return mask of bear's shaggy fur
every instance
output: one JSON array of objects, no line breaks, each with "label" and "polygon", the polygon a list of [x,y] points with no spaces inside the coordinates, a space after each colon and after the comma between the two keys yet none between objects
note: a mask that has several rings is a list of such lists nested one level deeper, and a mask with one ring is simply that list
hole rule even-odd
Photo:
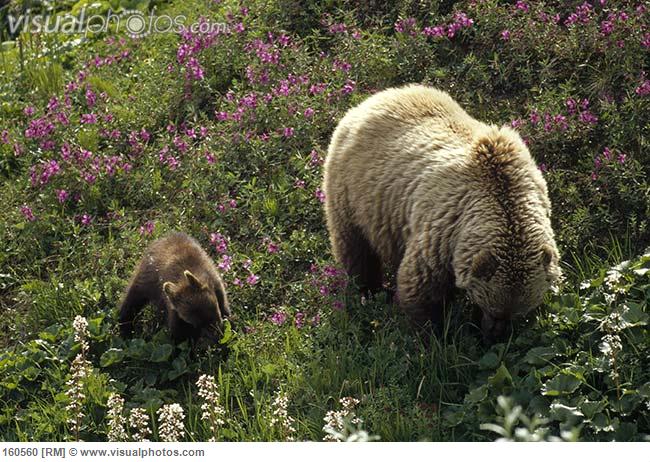
[{"label": "bear's shaggy fur", "polygon": [[136,269],[126,290],[120,309],[120,327],[122,336],[127,337],[132,331],[134,318],[144,305],[150,302],[158,306],[160,310],[166,313],[168,326],[175,341],[180,341],[190,338],[196,341],[202,334],[211,339],[216,339],[211,330],[221,328],[223,320],[231,316],[224,284],[212,261],[195,240],[183,233],[175,233],[153,242],[146,251]]},{"label": "bear's shaggy fur", "polygon": [[540,304],[544,294],[559,276],[558,253],[550,223],[550,204],[545,181],[519,135],[510,128],[484,124],[472,118],[446,93],[430,87],[415,85],[381,91],[346,113],[333,134],[324,168],[325,213],[334,256],[366,292],[380,290],[382,283],[382,263],[397,271],[397,293],[400,305],[417,325],[440,316],[440,304],[454,285],[467,291],[471,299],[483,312],[482,330],[488,337],[501,334],[510,319],[523,315]]}]

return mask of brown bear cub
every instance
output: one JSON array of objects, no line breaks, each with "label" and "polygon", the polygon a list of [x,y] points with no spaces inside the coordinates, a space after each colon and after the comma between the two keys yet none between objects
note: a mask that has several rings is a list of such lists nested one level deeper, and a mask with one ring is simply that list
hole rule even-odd
[{"label": "brown bear cub", "polygon": [[194,239],[183,233],[175,233],[155,241],[149,246],[137,267],[127,288],[120,310],[120,329],[123,337],[129,337],[132,331],[134,318],[146,303],[153,303],[166,313],[168,326],[174,340],[178,342],[188,339],[196,340],[203,335],[212,341],[216,339],[215,331],[220,331],[224,320],[231,316],[224,284],[211,259]]},{"label": "brown bear cub", "polygon": [[514,318],[521,317],[541,304],[545,293],[559,276],[558,252],[550,222],[551,207],[546,182],[520,136],[513,129],[486,124],[472,118],[446,93],[429,87],[415,85],[381,91],[349,111],[338,125],[332,137],[324,168],[325,213],[334,256],[363,289],[372,292],[382,287],[382,264],[396,271],[399,304],[417,326],[440,318],[442,303],[453,287],[463,288],[482,311],[482,329],[487,339],[501,336]]}]

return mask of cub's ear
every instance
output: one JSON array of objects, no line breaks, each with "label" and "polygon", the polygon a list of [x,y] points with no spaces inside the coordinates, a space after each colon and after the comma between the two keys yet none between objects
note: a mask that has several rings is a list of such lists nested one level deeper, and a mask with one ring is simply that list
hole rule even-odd
[{"label": "cub's ear", "polygon": [[188,281],[191,287],[198,290],[204,290],[208,287],[204,284],[194,275],[188,270],[184,270],[184,274]]},{"label": "cub's ear", "polygon": [[168,281],[164,283],[162,287],[164,292],[170,297],[172,297],[176,294],[177,288],[177,286],[173,283]]},{"label": "cub's ear", "polygon": [[473,257],[471,268],[471,276],[478,278],[488,280],[494,275],[498,267],[498,262],[491,252],[487,250],[481,250],[478,254]]},{"label": "cub's ear", "polygon": [[545,268],[548,268],[555,258],[555,252],[551,246],[547,244],[543,244],[545,245],[542,245],[542,263]]}]

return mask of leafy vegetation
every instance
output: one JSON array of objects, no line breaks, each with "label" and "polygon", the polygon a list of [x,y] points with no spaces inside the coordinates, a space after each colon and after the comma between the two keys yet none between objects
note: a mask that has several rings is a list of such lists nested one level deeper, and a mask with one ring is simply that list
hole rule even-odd
[{"label": "leafy vegetation", "polygon": [[[13,440],[185,439],[190,440],[494,440],[649,440],[650,338],[648,332],[650,288],[650,186],[648,9],[642,2],[402,1],[374,10],[369,2],[296,2],[191,0],[187,2],[94,2],[106,11],[140,9],[202,26],[177,33],[151,33],[133,40],[113,26],[112,33],[5,33],[0,56],[0,202],[0,310],[0,439]],[[563,251],[564,282],[535,315],[517,327],[507,342],[485,346],[461,292],[427,346],[414,334],[401,313],[382,296],[362,301],[332,260],[322,214],[321,167],[332,130],[345,111],[376,90],[409,82],[424,82],[446,90],[478,119],[510,124],[522,133],[549,184],[558,243]],[[148,243],[174,229],[194,235],[210,253],[223,273],[237,318],[218,346],[173,344],[158,314],[151,308],[140,319],[140,337],[126,341],[118,337],[116,309],[131,271]],[[56,2],[56,14],[76,13],[86,2]],[[0,14],[1,21],[26,9],[27,3],[11,2]],[[55,2],[34,2],[31,7],[45,15]]]}]

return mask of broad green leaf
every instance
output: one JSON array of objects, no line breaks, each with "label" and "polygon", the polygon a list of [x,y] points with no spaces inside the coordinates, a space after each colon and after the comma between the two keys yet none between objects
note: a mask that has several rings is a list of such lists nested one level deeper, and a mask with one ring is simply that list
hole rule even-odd
[{"label": "broad green leaf", "polygon": [[152,352],[150,357],[150,361],[159,363],[168,360],[173,350],[173,346],[170,344],[163,344],[155,347]]},{"label": "broad green leaf", "polygon": [[481,370],[492,370],[496,368],[499,364],[499,359],[497,355],[493,352],[488,352],[479,360],[478,365]]},{"label": "broad green leaf", "polygon": [[526,363],[536,366],[543,366],[549,364],[549,361],[559,355],[556,349],[552,347],[535,347],[528,351],[524,359]]},{"label": "broad green leaf", "polygon": [[125,354],[124,350],[116,348],[111,348],[103,353],[100,358],[100,367],[107,367],[120,362],[124,359]]},{"label": "broad green leaf", "polygon": [[581,383],[575,376],[563,373],[561,373],[548,381],[546,383],[542,388],[542,394],[549,396],[558,396],[572,393],[577,390]]}]

